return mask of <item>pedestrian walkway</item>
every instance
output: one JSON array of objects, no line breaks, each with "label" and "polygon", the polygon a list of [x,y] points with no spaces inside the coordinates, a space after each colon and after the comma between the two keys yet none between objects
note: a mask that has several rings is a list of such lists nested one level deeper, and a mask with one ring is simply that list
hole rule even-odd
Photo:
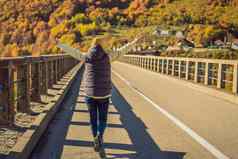
[{"label": "pedestrian walkway", "polygon": [[[81,75],[79,75],[63,103],[60,111],[53,120],[51,124],[32,155],[31,159],[96,159],[100,158],[97,153],[94,152],[93,147],[93,139],[91,135],[88,110],[84,100],[84,93],[81,84]],[[125,100],[120,94],[116,88],[113,88],[112,99],[110,104],[108,122],[108,127],[105,133],[105,149],[108,159],[124,158],[127,159],[182,159],[185,153],[181,152],[163,151],[160,150],[158,143],[156,143],[148,132],[146,126],[140,118],[133,112],[133,108]]]}]

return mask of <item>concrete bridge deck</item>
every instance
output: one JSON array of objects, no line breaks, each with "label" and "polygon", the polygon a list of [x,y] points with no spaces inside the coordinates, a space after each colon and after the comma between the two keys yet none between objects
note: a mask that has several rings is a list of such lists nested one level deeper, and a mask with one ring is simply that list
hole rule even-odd
[{"label": "concrete bridge deck", "polygon": [[[237,105],[209,95],[187,86],[180,81],[173,79],[169,77],[144,70],[137,67],[117,62],[113,64],[113,81],[114,85],[110,109],[108,125],[105,136],[105,146],[108,159],[109,158],[148,159],[191,159],[238,158],[238,109]],[[88,111],[83,99],[83,90],[81,88],[80,76],[79,76],[62,105],[62,108],[53,121],[45,135],[33,153],[31,159],[56,159],[60,158],[67,159],[80,159],[96,159],[100,157],[92,149],[92,138],[90,132]]]}]

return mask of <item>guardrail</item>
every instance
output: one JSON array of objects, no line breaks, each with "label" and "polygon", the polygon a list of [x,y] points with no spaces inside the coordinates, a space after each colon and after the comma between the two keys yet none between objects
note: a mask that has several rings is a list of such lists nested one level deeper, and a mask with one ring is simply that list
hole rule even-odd
[{"label": "guardrail", "polygon": [[28,57],[5,58],[1,58],[0,61],[0,123],[8,124],[13,123],[16,112],[26,112],[26,113],[30,111],[30,102],[34,101],[38,102],[41,101],[41,95],[47,94],[47,90],[59,81],[63,76],[63,75],[76,65],[79,62],[67,55],[61,54],[56,55],[47,55],[38,57],[26,56]]},{"label": "guardrail", "polygon": [[201,83],[208,86],[213,86],[216,88],[226,90],[236,95],[237,95],[238,91],[238,60],[222,60],[212,59],[190,58],[170,57],[150,56],[128,55],[124,55],[120,60],[120,61],[135,65],[148,70],[177,77],[181,79],[192,81],[196,83]]}]

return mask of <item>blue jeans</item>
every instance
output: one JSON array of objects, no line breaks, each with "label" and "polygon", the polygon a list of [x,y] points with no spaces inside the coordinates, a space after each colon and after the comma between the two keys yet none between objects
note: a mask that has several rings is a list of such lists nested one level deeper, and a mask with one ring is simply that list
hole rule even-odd
[{"label": "blue jeans", "polygon": [[88,107],[88,108],[90,115],[90,121],[92,133],[95,138],[98,134],[102,137],[106,128],[107,122],[107,117],[109,105],[109,98],[101,99],[96,99],[89,97],[85,97],[85,101]]}]

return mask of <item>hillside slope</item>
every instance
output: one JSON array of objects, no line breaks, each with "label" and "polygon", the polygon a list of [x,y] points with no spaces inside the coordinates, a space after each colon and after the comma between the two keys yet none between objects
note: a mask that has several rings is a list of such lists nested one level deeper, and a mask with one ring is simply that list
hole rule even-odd
[{"label": "hillside slope", "polygon": [[113,28],[122,26],[137,27],[142,27],[150,25],[186,25],[190,24],[197,25],[213,25],[220,29],[234,28],[238,28],[238,14],[237,12],[238,0],[112,0],[105,0],[101,1],[97,0],[47,0],[43,1],[39,0],[0,0],[0,56],[35,55],[53,53],[58,51],[55,46],[57,40],[81,46],[84,37],[96,34],[100,32],[106,32]]}]

